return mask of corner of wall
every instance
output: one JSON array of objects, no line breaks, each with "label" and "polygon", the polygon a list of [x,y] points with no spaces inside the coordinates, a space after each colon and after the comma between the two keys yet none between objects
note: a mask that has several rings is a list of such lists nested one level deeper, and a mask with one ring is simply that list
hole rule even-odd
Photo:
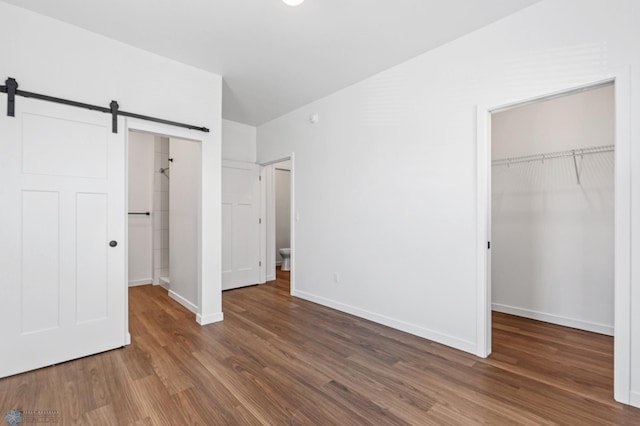
[{"label": "corner of wall", "polygon": [[196,321],[202,326],[214,323],[223,321],[224,317],[223,312],[220,312],[216,313],[202,316],[201,314],[196,314]]},{"label": "corner of wall", "polygon": [[640,408],[640,391],[631,391],[630,394],[630,405],[634,406],[635,407]]}]

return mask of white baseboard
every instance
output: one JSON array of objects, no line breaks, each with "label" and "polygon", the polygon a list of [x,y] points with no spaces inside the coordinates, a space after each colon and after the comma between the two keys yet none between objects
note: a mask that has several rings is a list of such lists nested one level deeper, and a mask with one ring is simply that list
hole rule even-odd
[{"label": "white baseboard", "polygon": [[493,303],[491,308],[495,311],[537,320],[559,325],[583,330],[611,336],[614,336],[614,327],[608,325],[585,321],[556,315],[532,310],[494,303]]},{"label": "white baseboard", "polygon": [[159,277],[158,280],[158,285],[159,285],[168,290],[170,289],[170,279],[167,277]]},{"label": "white baseboard", "polygon": [[131,287],[144,285],[148,285],[153,283],[153,279],[151,278],[146,278],[144,279],[135,280],[131,280],[128,282],[128,286]]},{"label": "white baseboard", "polygon": [[635,391],[631,391],[630,394],[630,405],[634,406],[635,407],[640,408],[640,392]]},{"label": "white baseboard", "polygon": [[219,312],[211,314],[205,315],[196,314],[196,320],[199,324],[204,326],[205,325],[223,321],[224,317],[223,312]]},{"label": "white baseboard", "polygon": [[171,290],[169,290],[168,293],[169,296],[176,301],[189,310],[194,313],[198,313],[198,307],[183,297]]},{"label": "white baseboard", "polygon": [[449,335],[441,333],[416,325],[382,315],[319,296],[297,290],[293,290],[292,295],[306,300],[344,312],[405,332],[470,353],[475,354],[476,348],[475,342],[468,341]]},{"label": "white baseboard", "polygon": [[130,345],[131,343],[131,334],[128,332],[127,331],[125,338],[125,345]]}]

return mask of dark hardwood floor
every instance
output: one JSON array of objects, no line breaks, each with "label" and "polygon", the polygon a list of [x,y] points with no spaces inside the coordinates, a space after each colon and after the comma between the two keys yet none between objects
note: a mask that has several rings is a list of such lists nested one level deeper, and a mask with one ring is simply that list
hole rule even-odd
[{"label": "dark hardwood floor", "polygon": [[58,411],[60,424],[107,425],[189,425],[267,425],[290,424],[325,425],[397,424],[428,425],[514,424],[537,425],[640,425],[640,410],[613,402],[612,393],[612,338],[502,314],[494,314],[493,354],[485,360],[438,344],[289,296],[288,274],[279,272],[276,282],[223,293],[224,322],[200,327],[193,315],[168,297],[164,289],[148,285],[129,289],[131,346],[0,380],[0,407],[2,418],[9,409]]}]

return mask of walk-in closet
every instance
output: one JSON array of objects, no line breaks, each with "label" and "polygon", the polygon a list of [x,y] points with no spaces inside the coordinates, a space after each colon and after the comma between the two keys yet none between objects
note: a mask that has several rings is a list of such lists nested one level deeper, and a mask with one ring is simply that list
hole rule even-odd
[{"label": "walk-in closet", "polygon": [[492,303],[493,310],[613,336],[614,313],[614,85],[609,84],[571,94],[494,113],[492,117],[492,205],[491,209]]}]

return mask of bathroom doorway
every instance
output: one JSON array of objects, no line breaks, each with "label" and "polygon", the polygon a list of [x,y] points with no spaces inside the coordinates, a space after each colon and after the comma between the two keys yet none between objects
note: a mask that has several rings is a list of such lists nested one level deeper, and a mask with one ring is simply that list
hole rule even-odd
[{"label": "bathroom doorway", "polygon": [[198,246],[200,171],[201,154],[199,142],[132,130],[128,133],[128,188],[129,192],[128,203],[128,285],[133,286],[150,284],[163,286],[171,297],[193,312],[198,312]]},{"label": "bathroom doorway", "polygon": [[128,283],[129,287],[159,282],[154,277],[154,235],[156,212],[153,208],[155,199],[154,191],[157,178],[154,172],[155,166],[154,162],[159,153],[155,135],[133,131],[128,133],[128,177],[127,181],[128,191]]},{"label": "bathroom doorway", "polygon": [[275,209],[275,241],[276,267],[284,272],[290,271],[290,251],[291,244],[290,233],[291,211],[290,194],[290,189],[291,161],[286,161],[274,164]]},{"label": "bathroom doorway", "polygon": [[265,281],[290,281],[289,293],[293,294],[295,282],[294,278],[295,252],[294,247],[295,243],[294,232],[295,215],[294,210],[294,167],[293,156],[263,165],[262,174],[264,183],[266,228],[265,234]]}]

